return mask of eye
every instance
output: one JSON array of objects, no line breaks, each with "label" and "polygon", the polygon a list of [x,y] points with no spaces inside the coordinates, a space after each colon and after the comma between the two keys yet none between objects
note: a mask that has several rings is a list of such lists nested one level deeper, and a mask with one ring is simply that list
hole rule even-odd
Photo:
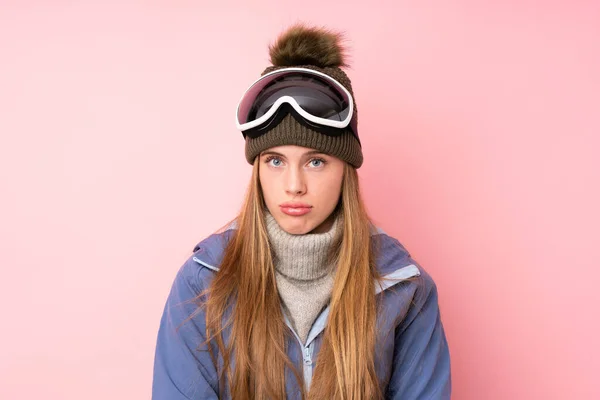
[{"label": "eye", "polygon": [[[269,164],[275,167],[277,167],[281,166],[282,162],[282,161],[279,157],[275,156],[269,156],[265,161],[266,164]],[[274,162],[271,162],[272,161]]]},{"label": "eye", "polygon": [[323,159],[319,158],[315,158],[310,161],[310,165],[313,167],[318,168],[324,166],[326,163],[327,162]]}]

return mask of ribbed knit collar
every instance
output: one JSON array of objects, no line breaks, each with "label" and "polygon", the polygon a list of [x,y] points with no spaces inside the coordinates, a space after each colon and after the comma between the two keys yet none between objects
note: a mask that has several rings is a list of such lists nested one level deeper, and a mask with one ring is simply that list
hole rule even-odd
[{"label": "ribbed knit collar", "polygon": [[269,211],[265,209],[265,219],[267,230],[273,253],[275,267],[278,272],[289,278],[304,281],[316,280],[326,275],[332,270],[327,261],[328,254],[330,247],[341,232],[341,213],[337,215],[329,231],[322,233],[312,233],[296,235],[290,234],[282,229]]}]

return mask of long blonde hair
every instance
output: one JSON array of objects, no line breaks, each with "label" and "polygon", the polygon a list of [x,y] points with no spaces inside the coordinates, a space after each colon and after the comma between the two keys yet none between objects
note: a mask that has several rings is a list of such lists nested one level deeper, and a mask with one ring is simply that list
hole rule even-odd
[{"label": "long blonde hair", "polygon": [[[317,357],[314,375],[309,392],[305,392],[302,376],[286,355],[286,341],[291,333],[285,324],[275,280],[275,271],[264,218],[264,200],[258,174],[259,162],[258,156],[254,164],[252,176],[243,206],[237,218],[237,229],[228,242],[219,270],[207,291],[206,302],[200,306],[205,307],[207,341],[215,341],[223,363],[220,369],[219,382],[223,394],[226,387],[233,399],[286,399],[285,368],[291,369],[302,391],[302,399],[381,399],[382,395],[375,369],[376,309],[374,282],[379,278],[375,266],[375,255],[370,233],[371,224],[360,195],[357,170],[348,164],[345,165],[339,209],[343,214],[343,231],[341,239],[336,248],[336,270],[330,303],[330,311],[322,345]],[[211,351],[213,362],[218,365],[217,356]],[[231,329],[225,339],[226,328]]]}]

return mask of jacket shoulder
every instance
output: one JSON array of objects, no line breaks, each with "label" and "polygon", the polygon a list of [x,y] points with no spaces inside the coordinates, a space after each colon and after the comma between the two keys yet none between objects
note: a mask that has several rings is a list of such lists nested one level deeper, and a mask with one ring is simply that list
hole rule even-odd
[{"label": "jacket shoulder", "polygon": [[380,230],[376,234],[372,235],[377,256],[377,267],[381,276],[392,274],[404,269],[409,269],[414,272],[407,280],[406,288],[420,298],[426,297],[437,290],[436,284],[433,278],[421,264],[414,258],[406,247],[396,238]]},{"label": "jacket shoulder", "polygon": [[219,233],[214,233],[197,243],[194,247],[192,253],[180,268],[177,274],[177,280],[189,286],[194,292],[199,293],[208,287],[218,270],[227,244],[232,234],[232,230]]}]

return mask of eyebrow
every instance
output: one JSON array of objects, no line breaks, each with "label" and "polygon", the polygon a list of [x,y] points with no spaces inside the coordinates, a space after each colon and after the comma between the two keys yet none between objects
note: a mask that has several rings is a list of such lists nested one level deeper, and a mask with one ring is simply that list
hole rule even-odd
[{"label": "eyebrow", "polygon": [[[262,152],[261,155],[261,157],[267,155],[275,155],[280,156],[285,158],[285,155],[282,154],[278,152],[270,150]],[[325,155],[326,154],[322,152],[317,150],[312,150],[302,154],[302,157],[315,155],[317,154],[321,155]]]}]

